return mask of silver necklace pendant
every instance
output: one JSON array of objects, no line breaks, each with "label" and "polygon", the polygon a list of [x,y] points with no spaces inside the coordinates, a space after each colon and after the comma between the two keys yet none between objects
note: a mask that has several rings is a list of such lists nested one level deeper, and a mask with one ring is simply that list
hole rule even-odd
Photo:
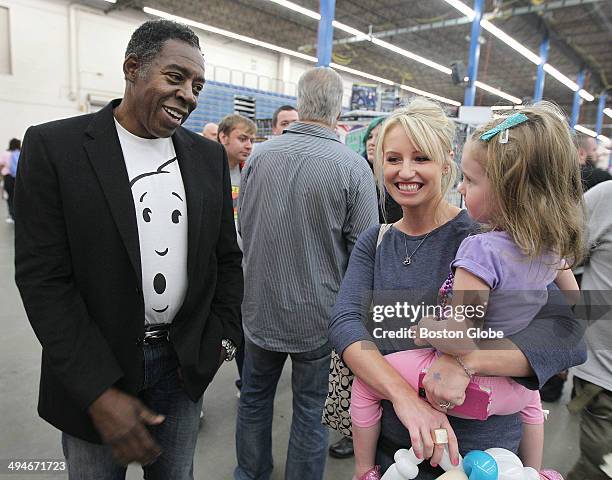
[{"label": "silver necklace pendant", "polygon": [[404,237],[405,253],[406,254],[405,258],[402,262],[404,266],[408,267],[412,263],[411,259],[416,253],[428,237],[431,232],[428,232],[419,243],[415,249],[409,255],[407,244],[406,237]]}]

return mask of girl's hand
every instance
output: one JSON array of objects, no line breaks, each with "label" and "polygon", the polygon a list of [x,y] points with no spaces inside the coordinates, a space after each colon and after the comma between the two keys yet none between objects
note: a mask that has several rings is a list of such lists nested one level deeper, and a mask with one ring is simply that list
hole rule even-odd
[{"label": "girl's hand", "polygon": [[470,379],[463,369],[453,357],[448,355],[440,355],[429,368],[423,380],[423,386],[425,390],[427,398],[432,407],[441,412],[447,413],[448,409],[440,406],[449,402],[454,406],[462,405],[465,400],[465,392],[469,383]]},{"label": "girl's hand", "polygon": [[392,402],[394,409],[402,424],[408,429],[414,454],[418,458],[430,458],[431,466],[437,466],[441,460],[445,445],[433,445],[433,430],[438,429],[446,429],[449,441],[448,446],[450,459],[454,466],[459,464],[459,453],[457,439],[446,415],[433,409],[425,402],[417,397],[403,397]]}]

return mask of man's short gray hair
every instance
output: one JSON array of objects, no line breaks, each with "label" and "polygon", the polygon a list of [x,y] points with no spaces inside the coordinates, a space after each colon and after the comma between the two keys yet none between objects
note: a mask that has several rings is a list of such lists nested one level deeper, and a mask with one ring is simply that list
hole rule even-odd
[{"label": "man's short gray hair", "polygon": [[318,67],[306,71],[300,78],[298,84],[297,110],[299,115],[300,121],[314,121],[323,123],[334,127],[341,112],[343,92],[343,84],[342,79],[339,74],[329,67]]}]

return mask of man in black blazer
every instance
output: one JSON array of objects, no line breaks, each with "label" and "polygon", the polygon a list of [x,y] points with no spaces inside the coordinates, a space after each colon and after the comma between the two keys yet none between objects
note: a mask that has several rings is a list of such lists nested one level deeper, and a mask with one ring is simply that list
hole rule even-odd
[{"label": "man in black blazer", "polygon": [[147,479],[193,479],[193,460],[202,395],[224,359],[231,360],[242,337],[239,314],[243,285],[240,251],[236,242],[227,158],[223,147],[180,126],[194,109],[204,82],[204,64],[197,37],[188,27],[164,20],[143,23],[131,36],[123,66],[126,83],[124,98],[112,102],[99,112],[31,127],[25,135],[16,188],[15,204],[18,215],[15,244],[16,279],[29,320],[43,348],[39,403],[39,416],[63,431],[62,442],[71,479],[113,479],[125,477],[125,465],[134,461],[143,464]]}]

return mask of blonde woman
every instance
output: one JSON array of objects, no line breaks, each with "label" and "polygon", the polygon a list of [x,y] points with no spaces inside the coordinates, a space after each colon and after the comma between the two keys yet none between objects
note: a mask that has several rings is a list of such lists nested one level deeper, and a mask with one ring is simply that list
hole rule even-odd
[{"label": "blonde woman", "polygon": [[[433,430],[444,429],[448,432],[450,460],[457,464],[458,442],[463,455],[471,450],[501,447],[517,452],[522,431],[519,415],[493,415],[481,422],[446,415],[448,408],[462,404],[469,381],[474,376],[527,377],[516,380],[533,391],[557,371],[584,361],[584,346],[578,339],[578,328],[566,305],[561,305],[555,287],[551,287],[548,302],[538,314],[539,320],[502,340],[481,341],[479,351],[462,351],[462,356],[440,354],[430,366],[423,382],[429,404],[419,399],[416,390],[380,355],[414,348],[414,341],[404,332],[421,318],[410,313],[436,303],[439,288],[447,278],[450,264],[463,240],[481,228],[467,213],[449,204],[443,199],[455,180],[455,165],[452,157],[453,125],[437,104],[418,98],[406,108],[395,112],[385,123],[379,136],[376,171],[379,180],[402,209],[403,217],[380,238],[381,229],[374,227],[363,233],[355,247],[339,294],[330,325],[330,338],[336,349],[361,382],[387,401],[382,402],[381,430],[376,453],[376,463],[382,466],[382,473],[388,468],[397,449],[412,446],[418,458],[430,458],[430,466],[422,464],[419,479],[434,479],[442,472],[437,468],[443,452],[443,444],[434,445]],[[356,478],[374,479],[379,474],[357,458]],[[385,313],[370,323],[363,308],[372,306],[374,312]],[[564,338],[552,332],[554,327],[565,330]]]}]

